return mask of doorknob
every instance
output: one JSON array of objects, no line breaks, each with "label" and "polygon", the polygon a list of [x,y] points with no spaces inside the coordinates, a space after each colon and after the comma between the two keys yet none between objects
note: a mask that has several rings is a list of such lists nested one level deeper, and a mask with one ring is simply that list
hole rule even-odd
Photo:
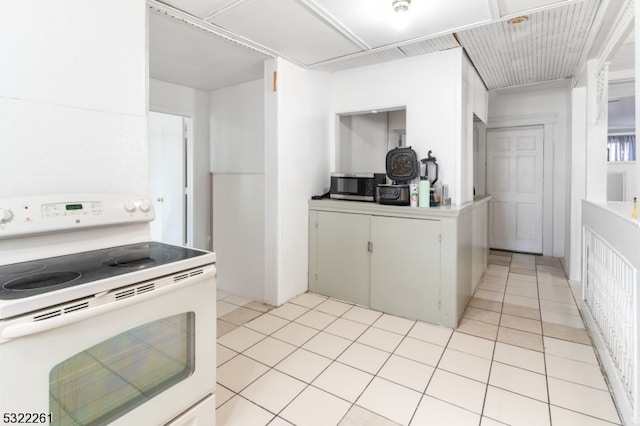
[{"label": "doorknob", "polygon": [[164,198],[162,197],[158,197],[157,200],[157,202],[161,203],[164,202]]}]

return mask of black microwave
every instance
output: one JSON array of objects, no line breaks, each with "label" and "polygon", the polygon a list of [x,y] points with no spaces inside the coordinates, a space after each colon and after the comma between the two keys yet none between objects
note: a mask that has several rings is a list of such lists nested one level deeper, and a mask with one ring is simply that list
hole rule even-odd
[{"label": "black microwave", "polygon": [[386,183],[386,173],[358,173],[354,174],[336,173],[331,173],[330,199],[335,199],[376,202],[376,189],[377,185]]}]

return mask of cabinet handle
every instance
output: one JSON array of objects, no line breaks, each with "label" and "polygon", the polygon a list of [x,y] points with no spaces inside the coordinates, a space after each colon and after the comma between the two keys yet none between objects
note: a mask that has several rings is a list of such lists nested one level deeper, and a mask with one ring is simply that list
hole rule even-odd
[{"label": "cabinet handle", "polygon": [[368,242],[367,247],[367,251],[371,253],[372,253],[373,246],[372,242]]}]

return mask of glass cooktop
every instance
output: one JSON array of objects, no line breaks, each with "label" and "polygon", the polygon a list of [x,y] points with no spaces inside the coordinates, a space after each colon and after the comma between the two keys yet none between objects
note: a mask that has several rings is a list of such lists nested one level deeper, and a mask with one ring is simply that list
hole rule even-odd
[{"label": "glass cooktop", "polygon": [[207,253],[202,251],[155,242],[139,243],[25,262],[0,266],[0,300],[7,300],[23,298],[100,280],[199,256]]}]

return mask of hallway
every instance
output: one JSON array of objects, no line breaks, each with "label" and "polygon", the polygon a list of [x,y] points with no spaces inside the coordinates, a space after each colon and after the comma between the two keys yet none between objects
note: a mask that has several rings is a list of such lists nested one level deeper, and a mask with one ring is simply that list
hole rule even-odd
[{"label": "hallway", "polygon": [[538,256],[492,251],[486,273],[456,330],[392,316],[308,292],[277,309],[218,291],[217,425],[441,425],[600,425],[621,424],[574,299],[581,289],[570,287],[558,259]]}]

